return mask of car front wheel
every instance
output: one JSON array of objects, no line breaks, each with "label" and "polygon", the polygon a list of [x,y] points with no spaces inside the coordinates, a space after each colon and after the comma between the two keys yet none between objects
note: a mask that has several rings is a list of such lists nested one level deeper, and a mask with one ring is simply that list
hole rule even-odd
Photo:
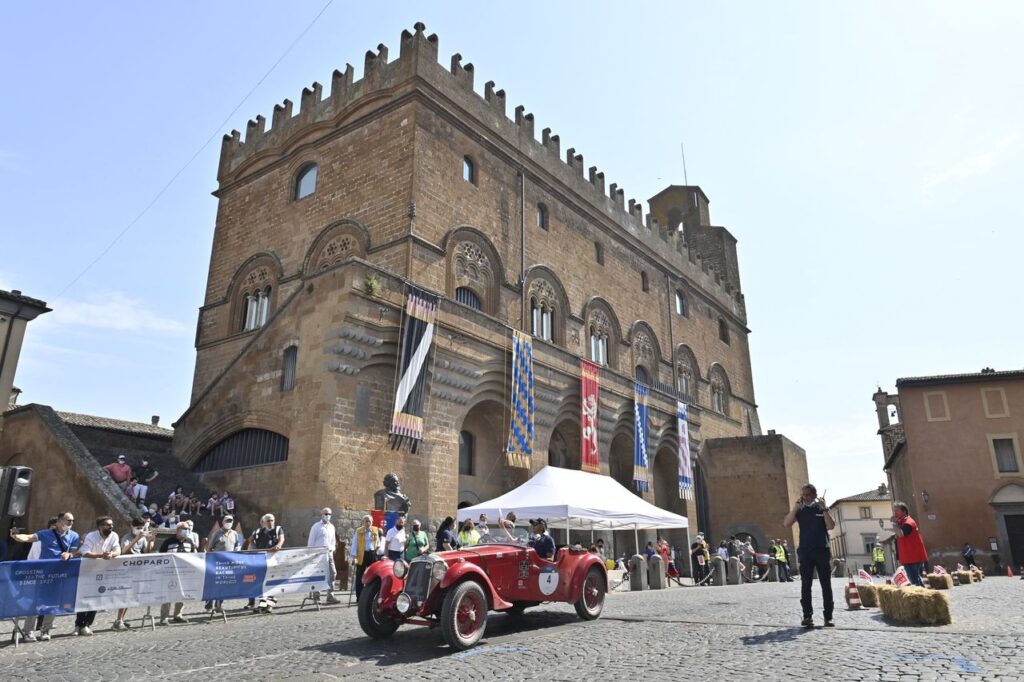
[{"label": "car front wheel", "polygon": [[442,608],[441,621],[443,635],[448,645],[454,649],[463,650],[471,648],[482,638],[486,625],[488,606],[486,595],[480,585],[470,579],[459,584],[446,595]]},{"label": "car front wheel", "polygon": [[605,578],[603,572],[598,566],[592,566],[588,571],[582,584],[578,600],[574,604],[577,613],[580,618],[586,620],[593,620],[599,617],[603,609],[606,591]]},{"label": "car front wheel", "polygon": [[361,627],[368,636],[379,639],[388,637],[393,634],[400,624],[380,611],[379,596],[382,582],[378,579],[364,586],[360,594],[358,605],[358,619]]}]

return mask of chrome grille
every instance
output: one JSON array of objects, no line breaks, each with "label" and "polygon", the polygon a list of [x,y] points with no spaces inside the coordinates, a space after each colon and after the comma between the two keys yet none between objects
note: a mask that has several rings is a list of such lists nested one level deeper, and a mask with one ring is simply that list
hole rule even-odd
[{"label": "chrome grille", "polygon": [[405,579],[404,590],[407,595],[411,598],[416,605],[422,604],[428,595],[430,584],[430,570],[432,565],[432,561],[412,561],[409,567],[408,573]]}]

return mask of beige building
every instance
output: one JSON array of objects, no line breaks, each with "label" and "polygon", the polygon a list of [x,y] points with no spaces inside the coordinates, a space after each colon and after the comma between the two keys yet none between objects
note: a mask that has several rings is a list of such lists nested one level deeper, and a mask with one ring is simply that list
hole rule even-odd
[{"label": "beige building", "polygon": [[976,550],[979,565],[991,570],[998,556],[1001,572],[1009,561],[1015,568],[1024,564],[1024,460],[1020,449],[1024,432],[1024,371],[983,370],[979,373],[905,378],[897,380],[897,394],[888,394],[879,389],[874,396],[885,458],[885,470],[895,499],[905,502],[919,523],[931,560],[949,565],[957,562],[963,544],[968,541]]},{"label": "beige building", "polygon": [[872,551],[876,543],[892,535],[890,519],[892,515],[892,503],[887,486],[883,484],[872,490],[837,500],[830,505],[829,510],[836,524],[829,534],[832,554],[834,559],[845,559],[847,569],[855,571],[859,568],[867,568],[873,564]]}]

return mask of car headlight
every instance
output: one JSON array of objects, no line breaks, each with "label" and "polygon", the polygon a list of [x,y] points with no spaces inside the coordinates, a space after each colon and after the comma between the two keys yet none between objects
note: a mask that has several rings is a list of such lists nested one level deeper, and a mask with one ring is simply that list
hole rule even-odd
[{"label": "car headlight", "polygon": [[398,612],[404,615],[412,608],[412,599],[404,592],[399,594],[396,600],[396,608]]},{"label": "car headlight", "polygon": [[393,575],[397,578],[401,579],[404,578],[408,571],[408,565],[403,560],[399,559],[394,561],[393,568]]},{"label": "car headlight", "polygon": [[443,579],[447,572],[448,568],[447,564],[442,560],[434,563],[431,569],[431,575],[432,579],[439,581]]}]

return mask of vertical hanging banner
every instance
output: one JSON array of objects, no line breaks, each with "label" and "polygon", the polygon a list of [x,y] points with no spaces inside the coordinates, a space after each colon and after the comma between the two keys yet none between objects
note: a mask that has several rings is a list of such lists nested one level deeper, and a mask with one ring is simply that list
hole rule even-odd
[{"label": "vertical hanging banner", "polygon": [[648,492],[649,482],[648,449],[647,445],[648,437],[648,397],[649,391],[648,387],[636,381],[634,387],[635,446],[633,479],[638,492]]},{"label": "vertical hanging banner", "polygon": [[399,362],[399,381],[397,387],[390,436],[391,449],[399,448],[408,441],[411,452],[415,453],[423,435],[423,415],[427,361],[431,350],[439,298],[409,285],[402,329]]},{"label": "vertical hanging banner", "polygon": [[581,358],[580,363],[581,389],[581,470],[600,474],[600,464],[598,438],[598,416],[600,373],[600,369],[596,364]]},{"label": "vertical hanging banner", "polygon": [[530,468],[534,439],[534,384],[532,350],[532,336],[513,329],[511,416],[506,448],[507,465],[513,467]]},{"label": "vertical hanging banner", "polygon": [[678,445],[678,479],[680,499],[693,499],[693,482],[688,435],[688,425],[687,406],[683,403],[677,401],[677,423]]}]

